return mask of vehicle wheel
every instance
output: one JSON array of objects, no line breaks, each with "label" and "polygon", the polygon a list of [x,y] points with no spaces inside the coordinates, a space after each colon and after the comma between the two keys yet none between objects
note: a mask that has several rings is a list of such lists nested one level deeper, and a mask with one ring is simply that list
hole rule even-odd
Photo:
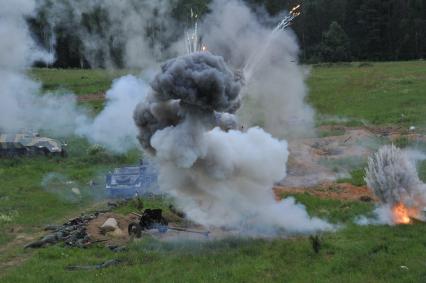
[{"label": "vehicle wheel", "polygon": [[128,228],[128,232],[129,236],[139,238],[141,238],[142,234],[142,228],[139,223],[137,223],[133,222],[129,224]]}]

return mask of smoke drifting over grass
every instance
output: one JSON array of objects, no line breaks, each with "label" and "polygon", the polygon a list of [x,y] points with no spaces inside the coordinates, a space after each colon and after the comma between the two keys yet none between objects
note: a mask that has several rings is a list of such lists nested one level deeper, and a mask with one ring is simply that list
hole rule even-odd
[{"label": "smoke drifting over grass", "polygon": [[106,103],[104,108],[90,123],[86,123],[77,128],[76,133],[86,137],[92,142],[101,144],[111,150],[122,153],[127,151],[132,148],[136,147],[138,143],[136,138],[137,134],[137,129],[133,121],[131,110],[145,97],[149,90],[149,85],[143,80],[131,75],[127,75],[114,81],[112,87],[106,94]]},{"label": "smoke drifting over grass", "polygon": [[79,121],[81,113],[75,109],[75,100],[73,96],[60,96],[48,95],[43,97],[39,96],[40,85],[26,76],[26,69],[32,65],[36,60],[51,61],[54,57],[40,49],[33,41],[26,25],[25,17],[32,15],[35,9],[35,1],[7,1],[8,3],[2,0],[0,14],[0,36],[2,39],[0,42],[0,75],[2,82],[0,89],[0,130],[15,130],[27,127],[37,128],[54,129],[61,133],[65,133],[69,128],[73,129]]},{"label": "smoke drifting over grass", "polygon": [[87,137],[91,142],[99,143],[113,151],[124,152],[137,145],[136,135],[137,131],[132,118],[132,111],[136,104],[144,97],[149,87],[142,79],[130,76],[126,76],[115,81],[111,89],[107,93],[107,99],[106,106],[100,114],[94,118],[83,108],[77,105],[76,97],[72,94],[49,94],[41,95],[41,85],[27,76],[26,71],[35,61],[51,62],[53,58],[52,54],[47,53],[34,43],[28,30],[25,19],[35,12],[36,6],[34,1],[15,1],[2,5],[6,8],[0,10],[0,36],[4,39],[0,43],[0,76],[2,80],[2,85],[0,89],[0,131],[12,131],[12,132],[27,128],[46,130],[56,135],[64,136],[74,134]]}]

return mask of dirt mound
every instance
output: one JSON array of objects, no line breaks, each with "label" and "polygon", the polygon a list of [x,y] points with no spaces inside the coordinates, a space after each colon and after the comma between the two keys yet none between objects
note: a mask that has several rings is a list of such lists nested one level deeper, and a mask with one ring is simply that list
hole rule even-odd
[{"label": "dirt mound", "polygon": [[81,102],[102,101],[105,100],[105,93],[95,93],[91,94],[79,95],[78,94],[77,99],[80,103]]},{"label": "dirt mound", "polygon": [[331,184],[323,184],[316,188],[298,188],[278,186],[274,187],[275,196],[277,200],[281,199],[283,194],[297,194],[306,193],[320,198],[327,199],[331,199],[349,201],[377,201],[371,190],[364,186],[359,187],[347,183],[335,184],[329,183]]},{"label": "dirt mound", "polygon": [[[127,231],[128,225],[132,222],[138,222],[138,217],[132,214],[126,215],[128,216],[123,216],[118,214],[109,212],[109,213],[100,214],[97,218],[89,222],[87,226],[87,233],[92,241],[100,241],[105,242],[105,244],[115,245],[119,245],[126,244],[130,239]],[[121,234],[103,234],[100,228],[108,218],[112,218],[116,219],[118,223],[118,227],[120,228],[123,233]]]}]

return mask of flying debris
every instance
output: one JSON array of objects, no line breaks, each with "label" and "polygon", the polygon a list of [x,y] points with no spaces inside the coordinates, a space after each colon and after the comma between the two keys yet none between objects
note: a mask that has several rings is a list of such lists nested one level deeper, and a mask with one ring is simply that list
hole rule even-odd
[{"label": "flying debris", "polygon": [[189,29],[185,32],[185,36],[186,38],[185,42],[187,53],[187,54],[191,54],[191,53],[203,51],[203,52],[207,51],[207,46],[202,43],[202,38],[199,34],[198,27],[198,14],[194,13],[192,7],[190,11],[191,16],[190,18],[191,24],[193,27]]},{"label": "flying debris", "polygon": [[288,16],[285,17],[277,26],[274,30],[274,31],[283,30],[290,26],[293,20],[301,14],[300,10],[301,6],[300,4],[291,9]]},{"label": "flying debris", "polygon": [[272,31],[260,50],[255,50],[249,57],[246,64],[243,69],[243,72],[247,82],[250,81],[257,66],[263,59],[269,48],[273,42],[278,31],[283,31],[289,27],[294,19],[301,14],[300,10],[301,6],[300,4],[291,9],[289,13]]}]

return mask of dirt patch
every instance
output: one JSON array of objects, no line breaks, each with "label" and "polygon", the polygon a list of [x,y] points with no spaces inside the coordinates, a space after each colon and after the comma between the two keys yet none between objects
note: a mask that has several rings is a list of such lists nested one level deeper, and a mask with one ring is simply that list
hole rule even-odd
[{"label": "dirt patch", "polygon": [[[87,233],[92,241],[101,241],[108,245],[121,245],[126,244],[130,240],[127,229],[128,229],[128,225],[132,222],[138,222],[139,220],[137,216],[131,214],[124,216],[114,213],[106,213],[100,214],[97,218],[90,221],[87,227]],[[115,218],[121,231],[115,233],[111,233],[103,234],[100,228],[108,218]]]},{"label": "dirt patch", "polygon": [[278,186],[274,187],[275,196],[277,200],[281,199],[283,194],[299,194],[306,193],[310,195],[325,199],[331,199],[349,201],[377,201],[377,200],[369,188],[365,186],[358,187],[351,184],[346,183],[336,184],[330,183],[328,184],[323,184],[318,187],[314,188],[297,188]]},{"label": "dirt patch", "polygon": [[79,102],[87,102],[100,101],[104,101],[105,99],[105,93],[92,93],[94,94],[89,94],[81,95],[77,96],[78,103]]},{"label": "dirt patch", "polygon": [[308,138],[289,141],[289,149],[290,155],[287,170],[287,177],[279,184],[285,187],[313,187],[320,183],[332,182],[340,178],[347,178],[352,170],[364,164],[368,156],[372,154],[379,146],[379,142],[376,135],[365,129],[355,128],[346,128],[341,127],[337,128],[326,128],[333,133],[338,129],[338,134],[319,138]]}]

